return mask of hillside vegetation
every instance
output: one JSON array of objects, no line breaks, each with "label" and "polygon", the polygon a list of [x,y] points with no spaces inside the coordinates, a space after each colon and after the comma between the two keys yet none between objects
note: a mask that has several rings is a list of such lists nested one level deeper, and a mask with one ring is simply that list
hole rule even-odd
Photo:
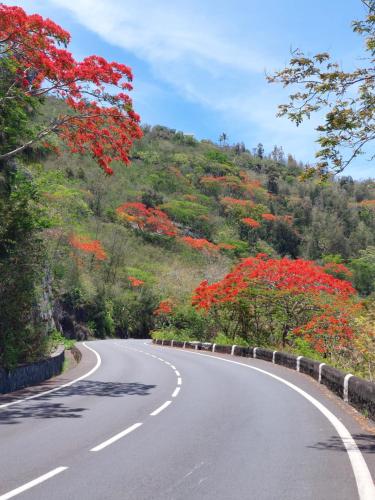
[{"label": "hillside vegetation", "polygon": [[[242,258],[261,255],[275,261],[280,258],[313,260],[331,275],[351,281],[366,300],[356,318],[356,329],[362,323],[368,325],[375,286],[375,183],[371,180],[356,182],[348,176],[322,183],[319,179],[299,180],[304,168],[290,154],[286,159],[280,146],[267,155],[260,144],[250,151],[242,144],[230,145],[197,140],[193,137],[161,126],[143,126],[144,137],[132,147],[130,167],[113,164],[114,176],[103,174],[87,155],[74,155],[63,149],[58,156],[41,147],[26,151],[14,173],[12,205],[2,219],[2,232],[16,239],[20,220],[23,225],[19,252],[28,254],[27,265],[8,277],[8,285],[18,297],[31,292],[48,326],[52,303],[54,321],[67,337],[84,337],[90,334],[101,337],[113,335],[143,337],[158,329],[156,334],[243,343],[274,344],[324,357],[333,350],[308,341],[307,335],[291,340],[289,333],[312,319],[305,310],[322,311],[321,304],[307,303],[303,315],[283,323],[283,311],[274,309],[271,323],[260,326],[262,315],[271,314],[269,298],[263,303],[264,311],[256,310],[257,329],[253,318],[242,319],[227,310],[213,311],[190,305],[193,292],[205,279],[209,283],[219,282]],[[30,346],[30,333],[14,342],[11,352],[4,356],[8,363],[36,356],[39,349],[27,349],[25,343]],[[16,321],[17,301],[7,300],[8,324]],[[53,115],[62,103],[50,99],[45,105],[44,114]],[[365,331],[363,351],[370,352],[373,347],[373,334]],[[252,291],[253,300],[262,296],[258,287]],[[280,296],[274,296],[272,303],[280,303]],[[242,322],[243,328],[234,328],[232,324]],[[341,339],[340,350],[349,348]],[[352,357],[346,363],[353,364]]]}]

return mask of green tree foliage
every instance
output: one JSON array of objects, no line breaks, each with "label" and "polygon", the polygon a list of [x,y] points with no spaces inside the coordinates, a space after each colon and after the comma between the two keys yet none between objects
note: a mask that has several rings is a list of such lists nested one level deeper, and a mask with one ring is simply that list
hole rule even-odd
[{"label": "green tree foliage", "polygon": [[44,261],[45,249],[40,236],[40,231],[48,226],[48,218],[40,205],[40,196],[32,180],[25,175],[14,171],[8,180],[9,193],[3,192],[0,198],[0,337],[0,366],[11,367],[18,362],[36,360],[44,351],[47,332],[46,328],[41,319],[38,309],[41,293],[42,280],[44,273]]},{"label": "green tree foliage", "polygon": [[369,295],[375,291],[375,247],[371,246],[364,250],[360,250],[359,257],[350,261],[350,266],[353,271],[354,275],[354,284],[357,289],[361,294],[365,295]]},{"label": "green tree foliage", "polygon": [[361,0],[367,11],[364,19],[352,23],[353,31],[365,37],[365,53],[361,60],[362,64],[351,71],[345,71],[339,63],[332,62],[331,57],[328,53],[320,53],[308,58],[301,50],[294,50],[288,67],[268,77],[270,83],[281,83],[286,87],[293,87],[297,90],[290,95],[290,103],[280,105],[278,116],[286,116],[298,125],[316,111],[326,109],[325,122],[318,127],[320,149],[316,154],[318,161],[315,168],[307,170],[307,174],[312,173],[316,170],[322,176],[326,176],[329,166],[336,172],[342,172],[351,161],[365,151],[367,145],[375,140],[375,72],[374,68],[375,56],[375,0]]}]

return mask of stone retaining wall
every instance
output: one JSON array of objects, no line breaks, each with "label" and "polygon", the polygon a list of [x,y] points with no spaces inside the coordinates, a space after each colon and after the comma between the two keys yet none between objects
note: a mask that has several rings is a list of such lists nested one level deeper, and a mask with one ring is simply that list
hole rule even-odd
[{"label": "stone retaining wall", "polygon": [[60,346],[58,349],[50,358],[36,362],[19,366],[9,372],[0,368],[0,394],[3,394],[21,389],[29,386],[38,384],[54,376],[58,375],[62,372],[65,355],[65,351],[64,346]]}]

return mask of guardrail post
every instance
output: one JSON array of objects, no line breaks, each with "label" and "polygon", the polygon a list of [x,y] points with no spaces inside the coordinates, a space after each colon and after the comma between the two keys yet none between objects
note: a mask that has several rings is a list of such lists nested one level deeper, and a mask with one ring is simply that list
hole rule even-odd
[{"label": "guardrail post", "polygon": [[256,359],[256,352],[258,348],[259,347],[255,347],[253,350],[253,358]]},{"label": "guardrail post", "polygon": [[195,344],[195,350],[198,350],[198,344]]},{"label": "guardrail post", "polygon": [[275,356],[277,352],[278,351],[273,351],[272,362],[274,365],[275,363]]},{"label": "guardrail post", "polygon": [[161,344],[163,347],[164,343],[164,339],[162,339],[162,342]]},{"label": "guardrail post", "polygon": [[322,367],[326,365],[326,363],[320,363],[319,367],[318,382],[321,383],[322,373]]},{"label": "guardrail post", "polygon": [[184,341],[183,345],[183,349],[185,349],[186,345],[186,341]]},{"label": "guardrail post", "polygon": [[231,354],[233,357],[235,349],[237,346],[235,345],[233,345],[231,350]]},{"label": "guardrail post", "polygon": [[215,342],[212,346],[212,352],[215,352],[216,345]]},{"label": "guardrail post", "polygon": [[174,340],[171,340],[171,347],[173,347]]},{"label": "guardrail post", "polygon": [[348,384],[349,380],[353,375],[349,373],[349,374],[346,375],[344,379],[343,394],[343,400],[346,402],[348,402],[349,398],[348,397]]},{"label": "guardrail post", "polygon": [[298,356],[297,359],[296,369],[299,373],[300,369],[300,360],[304,357],[302,356]]}]

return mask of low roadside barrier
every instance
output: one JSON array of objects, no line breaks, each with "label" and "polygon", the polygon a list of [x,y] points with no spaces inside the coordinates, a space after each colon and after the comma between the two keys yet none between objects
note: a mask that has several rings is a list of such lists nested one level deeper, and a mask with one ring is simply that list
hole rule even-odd
[{"label": "low roadside barrier", "polygon": [[8,371],[0,368],[0,394],[4,394],[18,390],[29,386],[38,384],[54,376],[58,375],[62,372],[65,355],[65,351],[64,346],[60,346],[52,356],[46,359],[33,363],[22,365],[17,367],[12,370]]},{"label": "low roadside barrier", "polygon": [[335,368],[323,363],[301,356],[295,356],[291,354],[257,347],[246,347],[240,346],[222,345],[210,343],[173,341],[169,340],[153,340],[153,343],[160,345],[178,347],[188,349],[203,350],[223,354],[228,354],[234,356],[248,357],[263,360],[287,367],[308,375],[327,387],[334,393],[367,416],[375,421],[375,383],[354,376],[350,373],[346,374]]}]

